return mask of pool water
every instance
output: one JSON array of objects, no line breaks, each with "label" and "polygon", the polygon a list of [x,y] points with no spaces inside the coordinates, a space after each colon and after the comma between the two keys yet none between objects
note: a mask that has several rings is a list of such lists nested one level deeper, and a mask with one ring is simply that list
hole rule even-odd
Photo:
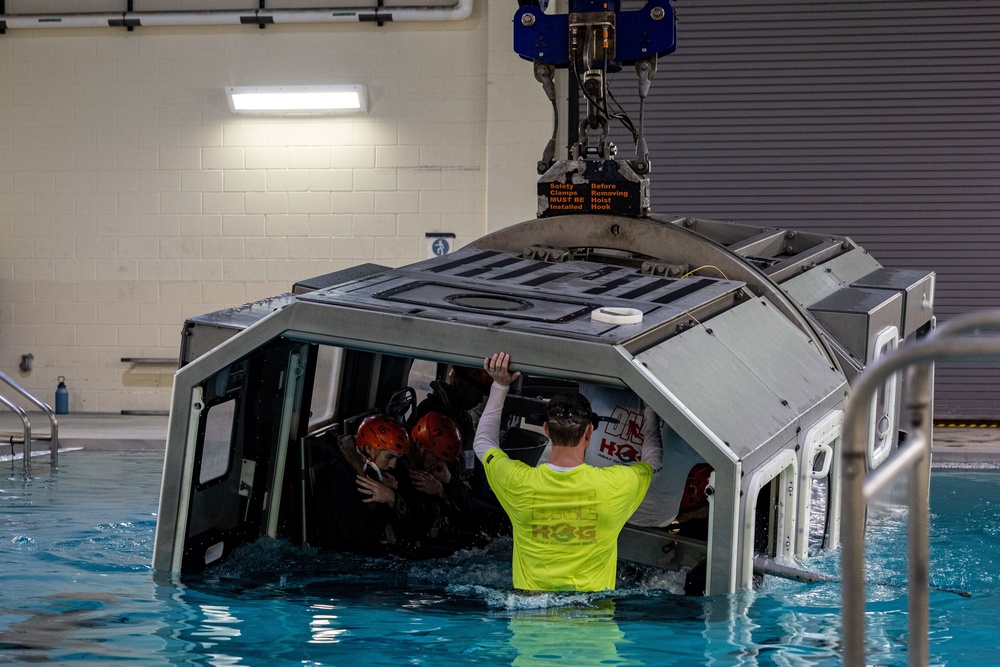
[{"label": "pool water", "polygon": [[[159,453],[76,453],[63,455],[57,474],[40,462],[31,481],[9,468],[0,486],[0,663],[255,665],[520,665],[838,665],[840,586],[831,583],[807,584],[769,578],[757,591],[710,598],[684,597],[680,575],[622,564],[616,593],[520,597],[510,590],[510,543],[502,540],[486,550],[435,561],[412,563],[317,555],[309,550],[268,539],[247,547],[203,577],[180,579],[153,574],[151,564],[162,457]],[[931,584],[931,652],[934,665],[1000,664],[1000,628],[995,615],[1000,596],[1000,476],[992,471],[952,470],[932,474]],[[872,582],[869,594],[869,665],[906,665],[905,514],[890,508],[873,514],[869,566]],[[814,557],[804,566],[826,574],[838,573],[838,553]],[[944,589],[971,591],[968,599]]]}]

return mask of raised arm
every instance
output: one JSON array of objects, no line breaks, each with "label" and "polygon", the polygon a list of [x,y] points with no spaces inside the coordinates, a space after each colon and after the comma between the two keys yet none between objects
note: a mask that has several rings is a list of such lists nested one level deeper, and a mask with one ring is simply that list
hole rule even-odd
[{"label": "raised arm", "polygon": [[643,444],[641,451],[641,461],[648,463],[652,466],[655,472],[659,472],[662,467],[662,439],[661,434],[660,419],[653,409],[648,406],[644,406]]},{"label": "raised arm", "polygon": [[483,460],[487,451],[492,448],[499,446],[499,431],[504,401],[508,393],[510,384],[520,376],[520,371],[510,373],[508,369],[510,355],[500,352],[484,359],[484,368],[494,380],[487,403],[481,416],[473,443],[473,448],[479,459]]}]

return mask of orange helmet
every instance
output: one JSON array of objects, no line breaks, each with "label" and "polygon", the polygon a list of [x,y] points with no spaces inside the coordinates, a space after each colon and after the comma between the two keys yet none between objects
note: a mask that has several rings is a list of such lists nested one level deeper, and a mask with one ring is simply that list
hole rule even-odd
[{"label": "orange helmet", "polygon": [[356,437],[356,445],[360,447],[369,447],[375,450],[383,450],[405,454],[410,450],[410,441],[405,425],[390,417],[383,415],[373,415],[364,419],[358,429]]},{"label": "orange helmet", "polygon": [[462,447],[462,442],[459,428],[451,418],[439,412],[430,412],[419,419],[411,431],[412,441],[431,452],[438,458],[447,462],[453,462],[458,460]]}]

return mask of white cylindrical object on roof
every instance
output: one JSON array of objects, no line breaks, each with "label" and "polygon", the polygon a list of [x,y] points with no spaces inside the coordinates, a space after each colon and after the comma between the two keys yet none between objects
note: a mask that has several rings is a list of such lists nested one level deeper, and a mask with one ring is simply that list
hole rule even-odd
[{"label": "white cylindrical object on roof", "polygon": [[591,316],[592,320],[604,323],[617,324],[632,324],[641,322],[643,318],[642,311],[634,308],[618,307],[603,307],[596,310],[592,311]]}]

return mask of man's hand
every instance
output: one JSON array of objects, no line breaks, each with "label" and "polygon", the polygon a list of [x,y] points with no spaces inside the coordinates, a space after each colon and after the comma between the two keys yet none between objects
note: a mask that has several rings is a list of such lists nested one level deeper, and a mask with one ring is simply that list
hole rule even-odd
[{"label": "man's hand", "polygon": [[411,470],[410,473],[413,486],[416,490],[429,495],[439,496],[443,496],[444,492],[443,480],[439,479],[430,473],[418,470]]},{"label": "man's hand", "polygon": [[520,376],[522,372],[518,371],[511,373],[508,370],[510,357],[508,353],[499,352],[485,359],[483,367],[496,383],[504,386],[508,386]]},{"label": "man's hand", "polygon": [[452,477],[450,470],[445,462],[437,460],[425,471],[444,484],[447,484],[451,481]]},{"label": "man's hand", "polygon": [[358,475],[357,478],[358,489],[362,496],[369,496],[362,499],[363,503],[383,503],[391,506],[395,503],[396,495],[394,490],[386,484],[368,478],[362,475]]}]

